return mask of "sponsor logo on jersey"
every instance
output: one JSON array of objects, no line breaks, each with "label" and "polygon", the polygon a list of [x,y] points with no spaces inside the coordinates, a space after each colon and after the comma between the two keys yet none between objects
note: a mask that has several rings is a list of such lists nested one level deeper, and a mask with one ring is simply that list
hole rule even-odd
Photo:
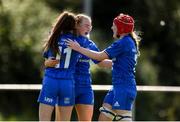
[{"label": "sponsor logo on jersey", "polygon": [[51,98],[45,97],[44,100],[49,103],[52,103],[53,101],[53,99]]},{"label": "sponsor logo on jersey", "polygon": [[70,98],[69,97],[65,97],[64,100],[64,104],[69,104],[70,102]]},{"label": "sponsor logo on jersey", "polygon": [[119,107],[120,106],[117,100],[114,104],[114,106]]}]

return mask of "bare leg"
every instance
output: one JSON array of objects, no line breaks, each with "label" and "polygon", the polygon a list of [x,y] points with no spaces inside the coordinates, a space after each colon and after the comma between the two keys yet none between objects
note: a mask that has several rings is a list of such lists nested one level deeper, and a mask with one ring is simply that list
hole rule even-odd
[{"label": "bare leg", "polygon": [[57,118],[59,122],[60,121],[70,121],[71,117],[71,113],[72,113],[73,106],[65,106],[61,107],[63,106],[58,106],[58,110],[55,111],[59,111],[56,113],[59,113]]},{"label": "bare leg", "polygon": [[76,107],[76,111],[78,116],[78,120],[81,121],[91,121],[92,120],[93,110],[93,105],[78,104],[74,107]]},{"label": "bare leg", "polygon": [[130,116],[132,116],[132,112],[131,111],[123,110],[114,110],[116,113],[121,115],[122,114],[126,114]]},{"label": "bare leg", "polygon": [[55,109],[55,121],[60,121],[60,112],[58,108],[58,106],[56,106]]},{"label": "bare leg", "polygon": [[40,103],[39,108],[39,120],[42,121],[51,121],[52,111],[53,113],[54,106],[52,106]]},{"label": "bare leg", "polygon": [[[128,122],[126,121],[131,122],[132,121],[132,112],[131,111],[123,110],[115,110],[116,114],[118,115],[125,116],[129,116],[121,119],[123,121],[124,121]],[[130,116],[131,118],[129,118]]]},{"label": "bare leg", "polygon": [[[99,121],[112,121],[112,119],[111,119],[101,112],[99,116],[98,122]],[[111,110],[112,110],[112,106],[106,103],[103,103],[103,107],[105,107]]]}]

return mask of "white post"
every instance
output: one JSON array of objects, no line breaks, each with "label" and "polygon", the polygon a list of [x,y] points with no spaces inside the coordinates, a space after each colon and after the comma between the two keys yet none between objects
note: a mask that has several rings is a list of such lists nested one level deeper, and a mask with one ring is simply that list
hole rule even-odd
[{"label": "white post", "polygon": [[92,0],[84,0],[83,10],[84,12],[85,13],[89,16],[93,15],[92,14]]}]

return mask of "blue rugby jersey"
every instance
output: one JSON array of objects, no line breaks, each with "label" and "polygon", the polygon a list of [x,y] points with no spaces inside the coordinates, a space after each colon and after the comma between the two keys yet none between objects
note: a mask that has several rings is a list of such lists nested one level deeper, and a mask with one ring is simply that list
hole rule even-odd
[{"label": "blue rugby jersey", "polygon": [[[85,43],[85,40],[77,37],[70,33],[66,34],[64,34],[59,37],[58,42],[58,46],[60,54],[60,62],[56,67],[56,68],[47,67],[45,70],[45,75],[48,76],[56,78],[71,79],[73,78],[73,74],[75,70],[75,66],[77,62],[80,55],[81,54],[75,51],[70,48],[68,48],[66,44],[66,40],[69,39],[77,41],[81,46],[86,47]],[[55,53],[54,55],[51,50],[48,50],[48,51],[44,53],[44,57],[47,58],[52,57],[56,58],[57,57]]]},{"label": "blue rugby jersey", "polygon": [[[79,59],[76,65],[75,74],[74,72],[75,85],[78,86],[83,86],[81,85],[90,86],[92,81],[91,79],[90,72],[89,68],[90,70],[90,58],[82,54],[81,54]],[[78,37],[82,39],[83,37],[86,41],[85,42],[86,44],[84,45],[88,45],[87,48],[91,50],[98,51],[99,51],[99,50],[96,45],[93,41],[88,39],[88,38],[81,36]],[[93,60],[92,60],[95,64],[99,63],[99,61]]]},{"label": "blue rugby jersey", "polygon": [[112,76],[112,83],[115,84],[119,84],[123,83],[128,84],[136,84],[135,79],[135,67],[137,60],[137,49],[133,40],[130,35],[128,35],[116,41],[111,45],[104,50],[106,52],[110,59],[112,59],[113,63]]}]

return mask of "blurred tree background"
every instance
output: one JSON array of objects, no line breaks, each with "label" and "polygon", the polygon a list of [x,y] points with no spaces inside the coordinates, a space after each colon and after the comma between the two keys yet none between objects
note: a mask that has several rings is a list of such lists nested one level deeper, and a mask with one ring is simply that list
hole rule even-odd
[{"label": "blurred tree background", "polygon": [[[112,19],[121,12],[131,14],[135,19],[136,25],[136,29],[142,32],[142,41],[140,47],[141,55],[136,69],[137,85],[151,85],[180,86],[180,34],[180,0],[120,0],[116,1],[102,0],[92,0],[92,10],[91,15],[93,22],[93,30],[91,33],[91,39],[95,41],[99,48],[103,49],[113,42],[111,29],[112,23]],[[0,72],[0,84],[41,84],[43,73],[43,65],[42,50],[43,40],[46,38],[57,15],[64,10],[70,10],[76,13],[84,13],[84,3],[86,0],[17,0],[0,0],[0,65],[1,63]],[[160,120],[173,121],[180,120],[180,97],[179,93],[138,92],[138,94],[135,105],[135,120],[147,120],[151,121]],[[1,100],[0,101],[0,120],[19,120],[38,120],[38,107],[37,98],[40,92],[34,91],[27,92],[21,91],[0,91]],[[93,64],[92,70],[93,84],[111,84],[111,71],[106,69],[99,68]],[[98,114],[99,114],[98,109],[102,103],[105,93],[106,92],[95,92],[95,107],[93,120],[97,120]],[[77,120],[76,116],[73,112],[72,120]]]}]

